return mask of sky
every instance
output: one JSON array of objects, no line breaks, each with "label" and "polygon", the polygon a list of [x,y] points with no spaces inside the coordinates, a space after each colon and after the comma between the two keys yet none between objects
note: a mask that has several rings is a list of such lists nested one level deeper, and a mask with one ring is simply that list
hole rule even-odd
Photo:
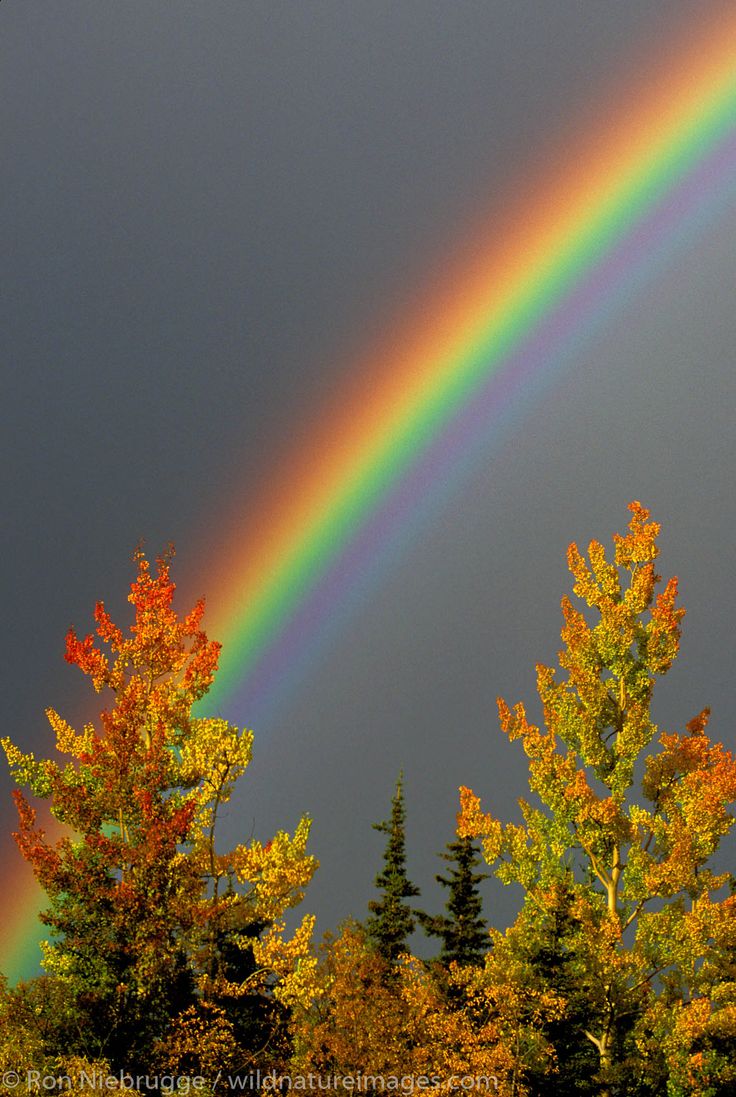
[{"label": "sky", "polygon": [[[370,352],[452,274],[480,224],[501,226],[515,196],[562,154],[577,156],[576,136],[595,131],[687,29],[731,11],[731,4],[660,2],[357,0],[299,2],[115,0],[6,0],[0,6],[0,89],[3,399],[0,406],[3,485],[2,733],[41,755],[52,748],[45,707],[78,721],[95,715],[95,696],[62,655],[68,625],[86,632],[98,597],[122,618],[134,547],[142,540],[152,554],[174,541],[181,610],[212,591],[214,619],[227,618],[226,562],[264,535],[257,504],[279,470],[298,482],[310,460],[309,432],[347,384],[371,399],[382,363]],[[405,770],[409,870],[429,910],[441,908],[437,854],[453,836],[458,785],[470,784],[499,818],[514,818],[516,798],[526,792],[524,756],[498,730],[495,697],[534,704],[535,664],[557,658],[567,544],[624,530],[629,500],[641,499],[663,525],[661,573],[679,575],[686,615],[681,658],[657,691],[655,718],[674,731],[709,703],[714,737],[734,747],[733,594],[736,204],[732,198],[632,289],[544,383],[530,386],[517,410],[483,438],[474,461],[339,622],[278,702],[253,714],[235,696],[217,711],[255,733],[254,761],[225,821],[223,843],[293,828],[304,811],[314,818],[312,848],[322,864],[302,907],[317,914],[320,931],[366,912],[384,841],[370,826],[387,815],[398,770]],[[17,877],[10,778],[0,769],[0,867]],[[503,927],[513,916],[519,896],[486,884],[488,919]]]}]

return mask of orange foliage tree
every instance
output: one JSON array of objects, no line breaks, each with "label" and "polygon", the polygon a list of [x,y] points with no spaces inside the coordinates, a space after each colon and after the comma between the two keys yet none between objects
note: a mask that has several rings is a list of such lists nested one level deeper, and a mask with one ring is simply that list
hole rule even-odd
[{"label": "orange foliage tree", "polygon": [[[413,1080],[427,1088],[451,1093],[466,1090],[470,1079],[477,1079],[477,1089],[504,1097],[523,1097],[525,1090],[520,1080],[515,1083],[516,1056],[527,1055],[536,1043],[535,1062],[546,1053],[542,1042],[534,1038],[533,1027],[546,1012],[549,1002],[539,1000],[537,1011],[526,1002],[523,1011],[507,985],[491,985],[483,970],[473,966],[463,968],[452,962],[439,981],[425,963],[405,952],[391,961],[382,956],[359,923],[347,922],[336,936],[325,941],[315,978],[315,993],[308,1009],[295,1009],[292,1022],[295,1037],[292,1071],[357,1079],[364,1093],[369,1079],[373,1090],[396,1088],[398,1079]],[[343,1088],[359,1088],[355,1081]]]},{"label": "orange foliage tree", "polygon": [[[640,1073],[673,1079],[667,1094],[710,1093],[714,1078],[727,1077],[734,1046],[736,993],[721,969],[729,934],[732,949],[736,900],[724,893],[729,874],[714,872],[709,863],[734,821],[728,807],[736,797],[736,765],[731,755],[705,733],[709,710],[702,711],[682,732],[659,732],[650,712],[655,680],[669,670],[678,652],[683,609],[677,607],[677,580],[671,578],[662,589],[654,565],[660,528],[641,504],[634,502],[627,534],[616,536],[613,563],[596,540],[588,546],[588,563],[573,543],[567,554],[576,594],[591,611],[591,620],[565,596],[560,679],[551,667],[537,666],[537,687],[545,719],[542,729],[529,722],[522,703],[511,710],[501,698],[498,702],[501,726],[511,740],[520,740],[529,759],[530,786],[541,806],[520,800],[524,823],[504,825],[482,809],[479,798],[468,788],[461,789],[460,834],[483,838],[485,856],[503,882],[522,885],[526,905],[515,933],[531,934],[565,893],[570,924],[564,946],[588,1017],[582,1037],[598,1052],[600,1094],[625,1081],[626,1053],[634,1051]],[[731,1052],[724,1058],[710,1032]]]},{"label": "orange foliage tree", "polygon": [[[267,846],[255,841],[222,854],[215,844],[217,816],[250,761],[252,736],[221,719],[193,717],[191,708],[206,694],[216,670],[220,648],[202,629],[203,601],[180,619],[174,608],[169,554],[158,559],[155,573],[140,550],[135,557],[137,574],[129,593],[135,617],[128,634],[113,623],[102,602],[95,609],[96,634],[80,639],[72,628],[66,637],[66,659],[90,677],[96,692],[106,691],[112,703],[102,711],[100,729],[89,723],[78,734],[56,711],[47,712],[64,765],[20,750],[7,738],[1,740],[16,782],[50,803],[52,813],[71,833],[51,844],[22,792],[15,793],[21,824],[15,839],[49,897],[49,908],[42,917],[53,935],[43,946],[45,971],[62,982],[78,1013],[76,1041],[80,1053],[104,1057],[124,1069],[148,1065],[153,1044],[168,1061],[175,1053],[165,1042],[170,1028],[174,1042],[190,1029],[172,1020],[209,997],[294,998],[308,978],[311,919],[307,917],[291,942],[284,937],[281,915],[300,900],[317,863],[305,851],[310,822],[304,818],[293,836],[280,831]],[[244,963],[225,962],[226,945],[244,957]],[[219,1015],[212,1004],[201,1021]]]}]

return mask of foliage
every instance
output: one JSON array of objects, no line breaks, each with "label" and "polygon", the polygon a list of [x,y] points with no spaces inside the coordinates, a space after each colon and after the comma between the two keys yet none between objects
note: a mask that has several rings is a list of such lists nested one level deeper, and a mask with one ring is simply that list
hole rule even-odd
[{"label": "foliage", "polygon": [[449,889],[445,915],[433,916],[418,912],[418,917],[427,934],[442,938],[442,948],[438,958],[440,963],[447,965],[454,961],[460,965],[482,965],[484,956],[490,944],[488,930],[482,915],[482,900],[477,886],[485,878],[487,874],[474,871],[480,860],[473,838],[462,836],[447,844],[447,852],[440,854],[450,865],[449,878],[439,874],[435,877],[441,885]]},{"label": "foliage", "polygon": [[[229,981],[223,958],[223,940],[254,949],[253,926],[281,938],[273,926],[288,908],[298,903],[317,863],[305,851],[310,822],[302,820],[293,838],[281,831],[266,847],[256,841],[222,854],[215,847],[217,818],[251,759],[252,733],[235,729],[223,720],[194,718],[191,707],[206,694],[216,670],[220,645],[209,640],[200,626],[205,606],[201,600],[181,619],[172,607],[175,585],[170,576],[170,555],[159,558],[155,575],[141,551],[134,556],[138,572],[128,595],[136,616],[127,636],[111,619],[102,602],[95,608],[96,634],[79,639],[73,628],[66,637],[66,659],[90,677],[96,692],[108,691],[112,704],[101,712],[101,731],[89,723],[79,734],[53,709],[47,713],[64,765],[20,751],[8,738],[1,740],[16,782],[50,803],[53,816],[71,832],[52,846],[35,822],[35,812],[21,792],[15,793],[20,819],[17,843],[49,896],[49,909],[42,917],[53,933],[44,947],[44,968],[62,984],[82,1021],[72,1045],[81,1055],[104,1056],[127,1069],[146,1067],[154,1044],[183,1010],[185,1017],[200,997],[220,992]],[[308,946],[308,923],[286,949],[276,975],[293,980],[289,967]],[[248,990],[268,994],[276,977],[265,952]]]},{"label": "foliage", "polygon": [[101,1059],[92,1060],[68,1053],[68,1041],[79,1019],[75,1015],[64,984],[53,978],[44,976],[9,989],[5,979],[0,976],[0,1097],[10,1097],[18,1092],[19,1086],[12,1084],[14,1075],[19,1075],[25,1091],[33,1092],[32,1071],[43,1077],[68,1078],[64,1085],[66,1092],[82,1092],[79,1082],[82,1075],[107,1077],[110,1073],[109,1063]]},{"label": "foliage", "polygon": [[598,1092],[593,1080],[598,1068],[598,1054],[584,1032],[588,1022],[588,1004],[574,948],[576,925],[571,912],[572,891],[567,881],[562,880],[549,889],[543,912],[533,903],[526,903],[514,925],[504,936],[494,931],[497,952],[490,963],[494,981],[514,973],[513,982],[517,982],[527,991],[529,1003],[547,994],[548,1009],[534,1021],[526,1019],[541,1039],[535,1055],[522,1064],[530,1097],[565,1097],[569,1094],[590,1094]]},{"label": "foliage", "polygon": [[415,915],[404,900],[419,895],[419,890],[409,881],[406,870],[405,833],[405,809],[403,797],[403,772],[398,778],[389,819],[373,825],[374,829],[389,836],[384,856],[384,866],[374,881],[381,894],[381,899],[369,901],[370,916],[367,922],[368,936],[389,965],[394,964],[407,947],[407,940],[415,928]]},{"label": "foliage", "polygon": [[210,1002],[204,1001],[190,1006],[175,1018],[165,1038],[157,1043],[152,1057],[160,1074],[178,1077],[216,1077],[219,1071],[226,1072],[236,1071],[240,1051],[234,1028],[224,1010]]},{"label": "foliage", "polygon": [[[660,579],[654,571],[659,527],[640,503],[632,503],[628,534],[616,536],[614,562],[607,561],[601,544],[590,542],[587,564],[575,545],[569,546],[568,563],[575,581],[573,590],[597,616],[593,626],[567,597],[561,602],[565,621],[560,666],[567,678],[558,682],[553,668],[538,666],[536,680],[547,729],[531,725],[521,703],[513,711],[499,698],[500,724],[511,740],[520,739],[529,759],[530,786],[543,807],[520,801],[524,824],[502,824],[483,810],[472,790],[462,788],[459,833],[483,838],[484,854],[504,883],[520,883],[526,895],[524,919],[536,931],[525,909],[533,905],[542,921],[550,915],[550,898],[562,884],[568,889],[571,926],[567,944],[585,1002],[587,1021],[584,1034],[597,1050],[602,1093],[621,1083],[628,1048],[670,999],[674,1010],[702,1013],[708,1000],[701,986],[700,967],[712,941],[713,921],[730,918],[732,900],[717,897],[728,878],[713,872],[708,863],[734,821],[728,809],[736,796],[736,765],[730,754],[706,736],[707,709],[689,723],[684,733],[659,733],[649,711],[656,678],[666,673],[677,655],[683,610],[677,607],[677,581],[672,579],[656,594]],[[640,800],[633,796],[636,775],[643,767]],[[659,749],[646,753],[658,737]]]},{"label": "foliage", "polygon": [[[462,1092],[467,1076],[486,1076],[486,1090],[507,1097],[728,1097],[736,1092],[736,879],[713,868],[713,856],[733,826],[736,762],[706,734],[708,709],[689,722],[683,732],[660,731],[651,717],[654,686],[677,657],[682,616],[674,578],[663,586],[654,569],[659,528],[635,502],[627,534],[616,537],[612,563],[595,540],[584,556],[572,544],[567,557],[582,610],[564,598],[560,672],[539,665],[537,682],[544,720],[541,728],[499,699],[501,727],[526,750],[533,801],[521,800],[522,823],[501,824],[469,788],[462,788],[457,837],[442,855],[451,868],[437,879],[449,891],[444,914],[432,917],[409,907],[418,891],[407,878],[403,776],[399,776],[389,819],[374,827],[388,839],[366,925],[349,921],[314,954],[311,915],[285,929],[315,870],[306,817],[290,832],[220,850],[217,825],[250,761],[253,736],[218,719],[192,716],[216,672],[219,649],[201,629],[202,602],[181,618],[174,611],[169,555],[158,559],[155,574],[140,551],[129,596],[136,616],[128,634],[116,626],[101,603],[95,608],[96,636],[67,635],[66,655],[109,700],[99,722],[77,732],[53,709],[47,712],[62,761],[38,758],[2,741],[16,783],[45,800],[67,833],[49,842],[23,792],[16,792],[20,823],[16,841],[49,895],[43,976],[10,989],[0,977],[0,1074],[38,1070],[53,1077],[125,1071],[205,1077],[205,1094],[220,1093],[223,1075],[266,1071],[427,1080],[427,1087]],[[476,840],[501,881],[522,887],[523,905],[509,930],[484,930]],[[439,961],[424,963],[407,950],[416,919],[443,941]]]},{"label": "foliage", "polygon": [[[325,940],[316,973],[316,993],[309,1008],[295,1011],[293,1018],[295,1055],[292,1068],[306,1074],[429,1078],[451,1091],[459,1088],[460,1079],[470,1075],[489,1076],[489,1091],[509,1095],[514,1059],[501,1035],[504,1025],[512,1023],[506,1009],[505,994],[489,983],[482,970],[449,966],[449,994],[423,963],[405,952],[397,963],[391,965],[373,944],[360,924],[348,921],[336,937]],[[516,1088],[517,1097],[525,1090]]]},{"label": "foliage", "polygon": [[[44,1042],[41,1027],[36,1022],[34,1010],[25,999],[22,987],[15,989],[8,988],[6,979],[0,975],[0,1074],[13,1069],[21,1073],[32,1068],[44,1055]],[[4,1092],[0,1087],[0,1095]]]}]

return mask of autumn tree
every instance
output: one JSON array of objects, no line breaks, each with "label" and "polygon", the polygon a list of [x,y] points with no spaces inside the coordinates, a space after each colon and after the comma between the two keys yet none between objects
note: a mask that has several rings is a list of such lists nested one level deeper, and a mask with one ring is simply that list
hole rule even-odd
[{"label": "autumn tree", "polygon": [[295,1035],[295,1068],[305,1072],[367,1074],[393,1073],[395,1064],[406,1058],[408,1050],[404,1005],[391,983],[391,967],[368,937],[364,926],[349,919],[335,935],[328,934],[321,946],[317,972],[317,992],[307,1009],[295,1012],[293,1020]]},{"label": "autumn tree", "polygon": [[374,830],[387,835],[383,869],[376,875],[375,884],[381,894],[381,899],[369,901],[371,914],[366,923],[368,937],[380,954],[389,964],[393,964],[407,947],[407,940],[415,928],[415,914],[404,900],[418,896],[420,891],[408,880],[406,868],[405,813],[403,794],[403,772],[398,778],[389,819],[373,825]]},{"label": "autumn tree", "polygon": [[432,916],[418,912],[418,917],[426,933],[442,939],[442,946],[438,959],[444,966],[454,962],[463,965],[481,965],[490,943],[487,925],[482,915],[482,899],[478,886],[489,874],[475,872],[480,860],[474,839],[462,836],[447,844],[446,851],[439,855],[450,865],[448,877],[437,873],[436,880],[449,892],[446,904],[446,914]]},{"label": "autumn tree", "polygon": [[[734,901],[722,894],[728,875],[712,871],[711,859],[734,822],[728,807],[736,796],[736,765],[730,754],[706,735],[708,709],[702,712],[681,732],[660,732],[650,713],[654,684],[670,668],[678,652],[682,609],[677,607],[677,580],[671,579],[662,587],[654,566],[659,528],[640,503],[634,502],[627,534],[615,536],[614,562],[607,561],[603,547],[593,540],[586,561],[574,544],[567,553],[576,595],[587,605],[591,619],[564,597],[560,679],[549,666],[537,667],[537,686],[545,719],[542,730],[529,721],[522,703],[511,709],[499,699],[501,727],[512,740],[520,739],[529,760],[530,786],[540,804],[519,801],[524,823],[501,825],[469,789],[461,789],[460,834],[483,837],[484,855],[504,883],[519,883],[525,892],[524,932],[536,934],[562,884],[569,889],[567,946],[585,1002],[585,1037],[597,1051],[600,1094],[609,1094],[616,1085],[636,1093],[624,1076],[628,1050],[660,1043],[678,1017],[689,1039],[678,1038],[686,1059],[694,1053],[700,1028],[719,1011],[728,1026],[733,1008],[722,983],[716,993],[702,985],[702,970],[716,934],[732,921]],[[671,1093],[708,1093],[702,1073],[692,1089],[670,1089]]]},{"label": "autumn tree", "polygon": [[66,1092],[83,1092],[85,1086],[79,1082],[83,1075],[105,1077],[111,1073],[110,1063],[101,1059],[92,1060],[74,1053],[71,1049],[79,1019],[62,981],[50,976],[42,976],[10,987],[0,975],[0,1097],[14,1097],[18,1090],[20,1076],[23,1081],[23,1089],[31,1091],[30,1072],[37,1072],[41,1077],[70,1078],[64,1083]]},{"label": "autumn tree", "polygon": [[110,698],[97,727],[89,722],[79,734],[55,710],[46,711],[64,764],[23,752],[7,738],[1,740],[16,782],[50,803],[52,814],[69,832],[53,845],[36,824],[36,812],[21,791],[14,792],[21,822],[16,841],[48,895],[49,907],[42,917],[52,936],[43,946],[45,971],[62,982],[77,1014],[76,1051],[128,1068],[144,1067],[177,1017],[213,994],[233,989],[223,962],[224,937],[251,950],[255,960],[247,989],[297,993],[296,954],[304,950],[312,923],[307,918],[291,943],[284,939],[281,915],[299,900],[316,864],[306,851],[309,820],[303,820],[293,838],[282,831],[265,847],[256,841],[222,854],[215,845],[217,818],[250,761],[252,735],[216,718],[194,718],[191,708],[206,694],[216,670],[220,647],[202,631],[203,600],[181,619],[174,609],[169,554],[158,559],[155,574],[141,551],[135,554],[137,574],[128,594],[135,616],[128,634],[114,624],[101,601],[95,608],[96,634],[80,639],[72,628],[66,637],[66,659],[91,678],[95,691]]},{"label": "autumn tree", "polygon": [[[381,1077],[391,1086],[391,1079],[426,1077],[425,1087],[452,1093],[468,1092],[460,1083],[469,1076],[487,1079],[478,1086],[501,1097],[524,1097],[524,1087],[513,1085],[514,1061],[509,1040],[503,1038],[504,1029],[512,1027],[519,1002],[508,997],[505,986],[498,991],[488,985],[482,969],[452,967],[448,976],[452,990],[450,995],[440,988],[426,964],[404,951],[397,961],[389,963],[373,945],[361,924],[348,920],[334,937],[330,935],[322,946],[315,982],[317,991],[308,1009],[298,1008],[293,1015],[295,1051],[291,1073],[351,1076],[354,1081],[360,1075],[363,1093],[369,1078],[375,1092],[382,1092]],[[535,1011],[525,1006],[529,1017]]]}]

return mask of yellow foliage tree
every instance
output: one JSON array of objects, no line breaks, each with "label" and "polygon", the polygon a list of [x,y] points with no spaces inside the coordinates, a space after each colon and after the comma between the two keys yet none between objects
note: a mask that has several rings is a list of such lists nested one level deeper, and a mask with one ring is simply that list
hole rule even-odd
[{"label": "yellow foliage tree", "polygon": [[[733,991],[721,982],[708,984],[702,969],[722,925],[732,925],[735,901],[723,895],[729,875],[712,871],[710,860],[735,820],[729,809],[736,796],[736,764],[730,754],[706,735],[707,709],[689,723],[684,732],[660,733],[650,714],[655,679],[668,671],[677,654],[683,610],[677,607],[677,580],[673,578],[657,593],[661,581],[654,568],[660,527],[639,502],[633,502],[628,533],[615,536],[614,562],[607,561],[602,545],[590,542],[587,563],[575,544],[568,549],[568,563],[574,579],[574,592],[590,610],[594,621],[564,597],[560,680],[550,666],[537,667],[537,686],[546,725],[541,729],[530,722],[521,703],[512,710],[499,698],[500,725],[512,741],[519,739],[529,760],[530,786],[542,806],[520,801],[524,823],[503,825],[483,809],[473,791],[462,788],[459,833],[483,838],[485,856],[504,883],[519,883],[525,891],[525,925],[547,915],[550,896],[567,887],[572,925],[567,945],[586,1002],[587,1024],[583,1035],[598,1051],[602,1095],[624,1080],[626,1049],[637,1039],[642,1049],[663,1016],[675,1043],[682,1077],[695,1070],[700,1088],[667,1091],[706,1094],[704,1075],[721,1071],[718,1053],[703,1056],[696,1044],[708,1025],[733,1026]],[[634,793],[640,772],[640,797]],[[696,1071],[689,1057],[698,1055]]]},{"label": "yellow foliage tree", "polygon": [[485,968],[451,963],[440,978],[424,963],[406,952],[388,969],[389,962],[377,950],[358,923],[347,922],[336,937],[326,939],[314,977],[312,1001],[308,1007],[295,1010],[292,1019],[295,1053],[291,1068],[306,1075],[310,1073],[361,1079],[360,1085],[391,1088],[403,1077],[425,1087],[460,1093],[473,1081],[474,1088],[507,1097],[524,1097],[523,1067],[548,1062],[550,1054],[546,1041],[538,1035],[539,1024],[560,1006],[554,994],[541,992],[532,998],[488,960]]}]

